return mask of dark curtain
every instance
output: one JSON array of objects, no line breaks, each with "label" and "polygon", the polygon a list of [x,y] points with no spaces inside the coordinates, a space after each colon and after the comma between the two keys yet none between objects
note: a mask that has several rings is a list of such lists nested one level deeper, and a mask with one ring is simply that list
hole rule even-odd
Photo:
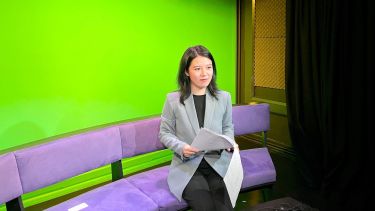
[{"label": "dark curtain", "polygon": [[370,172],[375,170],[374,155],[374,146],[375,138],[371,138],[375,131],[373,126],[375,106],[373,100],[375,61],[374,30],[374,4],[371,0],[365,1],[301,0],[287,0],[286,76],[286,91],[289,128],[293,146],[296,152],[299,169],[306,186],[319,192],[323,210],[362,210],[375,209],[375,175]]}]

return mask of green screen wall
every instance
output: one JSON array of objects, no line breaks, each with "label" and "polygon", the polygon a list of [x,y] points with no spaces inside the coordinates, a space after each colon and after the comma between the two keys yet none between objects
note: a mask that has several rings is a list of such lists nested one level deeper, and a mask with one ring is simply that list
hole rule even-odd
[{"label": "green screen wall", "polygon": [[167,93],[177,89],[176,75],[180,58],[186,47],[202,43],[212,52],[217,64],[218,72],[217,82],[220,88],[231,92],[233,101],[235,97],[236,51],[236,0],[182,0],[122,1],[114,0],[98,1],[70,0],[63,1],[1,0],[0,8],[0,151],[24,144],[83,129],[133,118],[160,114]]}]

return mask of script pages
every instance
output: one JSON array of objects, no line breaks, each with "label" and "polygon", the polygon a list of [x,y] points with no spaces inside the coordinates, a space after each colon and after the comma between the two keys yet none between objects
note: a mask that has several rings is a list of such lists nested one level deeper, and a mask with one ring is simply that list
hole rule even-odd
[{"label": "script pages", "polygon": [[[240,191],[243,179],[243,170],[238,148],[235,147],[227,172],[223,179],[225,184],[233,207],[235,206],[238,195]],[[228,137],[214,132],[206,128],[202,128],[197,135],[193,141],[191,145],[203,151],[219,150],[224,149],[232,148],[236,145],[235,141]]]}]

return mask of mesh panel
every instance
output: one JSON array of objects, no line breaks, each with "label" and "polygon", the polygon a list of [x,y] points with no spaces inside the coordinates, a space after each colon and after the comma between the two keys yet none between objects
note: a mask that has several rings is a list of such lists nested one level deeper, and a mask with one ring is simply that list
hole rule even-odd
[{"label": "mesh panel", "polygon": [[255,34],[254,49],[254,86],[281,89],[285,89],[285,48],[286,32],[285,34],[286,26],[286,0],[256,0],[255,3],[254,36]]}]

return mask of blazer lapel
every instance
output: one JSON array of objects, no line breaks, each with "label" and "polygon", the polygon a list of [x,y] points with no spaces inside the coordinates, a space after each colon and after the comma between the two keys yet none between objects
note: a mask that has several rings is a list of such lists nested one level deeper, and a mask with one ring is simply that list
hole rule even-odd
[{"label": "blazer lapel", "polygon": [[185,107],[187,114],[187,115],[195,133],[195,135],[197,135],[199,131],[199,125],[197,116],[194,102],[192,93],[184,102],[185,103]]},{"label": "blazer lapel", "polygon": [[216,102],[216,101],[212,95],[210,94],[208,90],[206,92],[206,101],[204,125],[205,128],[211,128],[212,121],[215,108]]}]

